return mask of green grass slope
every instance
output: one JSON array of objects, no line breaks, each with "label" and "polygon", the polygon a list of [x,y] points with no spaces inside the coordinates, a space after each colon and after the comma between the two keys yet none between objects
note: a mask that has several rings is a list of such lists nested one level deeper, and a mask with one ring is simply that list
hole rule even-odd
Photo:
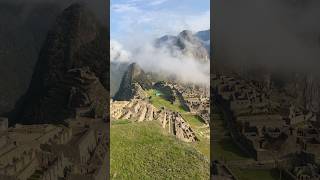
[{"label": "green grass slope", "polygon": [[123,120],[111,122],[111,178],[124,180],[128,179],[132,180],[139,179],[149,180],[160,179],[190,179],[205,180],[209,179],[209,163],[206,158],[191,146],[178,140],[173,136],[167,134],[156,121],[151,122],[133,123]]},{"label": "green grass slope", "polygon": [[207,132],[202,132],[206,130],[205,127],[204,129],[205,124],[201,118],[199,116],[191,114],[185,110],[178,100],[173,104],[162,97],[158,95],[158,96],[155,94],[163,94],[154,89],[151,89],[147,91],[147,93],[150,101],[155,107],[159,109],[162,107],[164,107],[170,110],[175,111],[180,113],[185,120],[189,123],[191,127],[194,131],[196,135],[199,139],[199,141],[191,143],[188,143],[192,146],[198,151],[202,154],[208,159],[210,159],[210,139],[208,138],[204,138],[202,134],[209,133]]}]

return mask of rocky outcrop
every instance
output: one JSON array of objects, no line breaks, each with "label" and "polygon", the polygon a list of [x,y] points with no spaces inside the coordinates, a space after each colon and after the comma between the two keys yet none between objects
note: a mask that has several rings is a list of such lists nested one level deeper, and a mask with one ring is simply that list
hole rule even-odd
[{"label": "rocky outcrop", "polygon": [[[187,30],[183,30],[179,35],[175,36],[171,36],[167,35],[160,38],[156,40],[155,46],[159,48],[166,48],[170,51],[173,56],[178,56],[182,55],[184,56],[193,58],[201,62],[208,62],[209,60],[209,53],[208,49],[204,43],[206,41],[204,41],[198,37],[200,35],[194,35],[191,31]],[[201,37],[204,36],[203,33],[200,33]]]},{"label": "rocky outcrop", "polygon": [[186,142],[193,142],[198,140],[190,126],[182,117],[178,112],[174,112],[164,109],[156,109],[153,105],[146,101],[140,100],[135,99],[130,101],[112,101],[110,111],[111,118],[118,120],[119,119],[123,119],[130,120],[138,122],[147,121],[151,121],[156,120],[160,122],[161,126],[165,129],[167,129],[169,133],[175,135],[179,139]]},{"label": "rocky outcrop", "polygon": [[52,30],[48,33],[47,38],[41,50],[38,61],[35,68],[30,86],[25,96],[22,100],[21,108],[18,109],[18,116],[16,119],[21,123],[29,124],[38,123],[58,123],[67,118],[75,116],[75,114],[86,114],[93,110],[97,116],[101,114],[103,107],[108,101],[109,94],[107,90],[109,78],[108,69],[109,65],[108,56],[106,29],[102,27],[94,15],[89,11],[85,5],[79,4],[73,4],[68,8],[58,17],[55,25]]},{"label": "rocky outcrop", "polygon": [[118,92],[115,94],[114,99],[117,100],[129,100],[135,97],[141,97],[141,95],[143,99],[143,94],[145,94],[144,90],[150,89],[152,87],[152,83],[147,74],[140,68],[138,64],[134,63],[132,63],[128,68],[123,77]]}]

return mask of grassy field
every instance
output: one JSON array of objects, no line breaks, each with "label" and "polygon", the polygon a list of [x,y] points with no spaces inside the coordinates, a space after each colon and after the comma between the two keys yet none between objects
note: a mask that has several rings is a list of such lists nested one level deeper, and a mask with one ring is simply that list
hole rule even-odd
[{"label": "grassy field", "polygon": [[128,121],[120,120],[118,121],[112,121],[111,126],[111,178],[124,180],[128,179],[132,180],[139,179],[149,180],[158,179],[202,179],[206,180],[209,179],[209,162],[191,146],[178,140],[174,137],[166,133],[156,121],[137,123],[131,123]]},{"label": "grassy field", "polygon": [[186,114],[187,113],[183,113],[181,114],[183,118],[187,120],[191,127],[199,127],[204,125],[204,123],[200,117],[196,115]]},{"label": "grassy field", "polygon": [[153,89],[151,89],[147,91],[148,96],[150,96],[151,97],[150,102],[157,108],[166,107],[168,109],[182,113],[185,113],[186,111],[181,105],[179,102],[177,102],[173,104],[170,102],[161,97],[156,95],[157,91]]},{"label": "grassy field", "polygon": [[208,159],[210,159],[210,139],[208,138],[203,138],[200,134],[203,130],[204,123],[200,117],[196,115],[193,115],[186,111],[181,104],[177,101],[173,104],[160,96],[155,95],[158,94],[162,94],[156,91],[158,90],[156,90],[152,89],[146,92],[150,98],[151,96],[150,101],[155,107],[159,108],[164,107],[170,110],[179,112],[182,116],[190,125],[196,134],[196,135],[200,140],[200,141],[192,143],[188,143],[195,148],[201,153]]}]

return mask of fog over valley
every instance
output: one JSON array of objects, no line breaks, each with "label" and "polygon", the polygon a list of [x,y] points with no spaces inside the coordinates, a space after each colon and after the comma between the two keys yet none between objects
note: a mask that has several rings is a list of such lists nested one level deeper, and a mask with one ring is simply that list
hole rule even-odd
[{"label": "fog over valley", "polygon": [[134,62],[141,66],[145,72],[159,75],[163,78],[173,78],[183,83],[189,83],[209,86],[210,66],[208,42],[209,30],[205,31],[199,36],[195,33],[185,30],[178,34],[177,36],[173,35],[166,35],[149,42],[146,42],[142,44],[138,44],[135,48],[129,49],[125,49],[124,46],[115,40],[111,40],[110,44],[111,66],[111,80],[113,87],[111,87],[111,94],[113,94],[119,86],[121,80],[121,76],[126,69],[126,66]]}]

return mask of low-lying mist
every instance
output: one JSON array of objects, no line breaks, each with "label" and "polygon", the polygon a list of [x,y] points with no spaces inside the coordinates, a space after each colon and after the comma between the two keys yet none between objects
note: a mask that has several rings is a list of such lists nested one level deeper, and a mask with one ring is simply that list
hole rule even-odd
[{"label": "low-lying mist", "polygon": [[[116,41],[111,40],[110,44],[111,54],[111,68],[117,68],[117,64],[129,64],[134,62],[141,66],[144,71],[151,73],[159,74],[163,77],[174,77],[179,81],[183,83],[190,83],[200,85],[208,86],[210,79],[210,62],[208,61],[204,63],[196,59],[184,55],[179,53],[173,55],[170,50],[164,47],[162,48],[155,47],[153,41],[148,42],[130,50],[125,50],[121,44]],[[113,74],[110,75],[113,76]],[[113,79],[113,77],[110,78]]]}]

